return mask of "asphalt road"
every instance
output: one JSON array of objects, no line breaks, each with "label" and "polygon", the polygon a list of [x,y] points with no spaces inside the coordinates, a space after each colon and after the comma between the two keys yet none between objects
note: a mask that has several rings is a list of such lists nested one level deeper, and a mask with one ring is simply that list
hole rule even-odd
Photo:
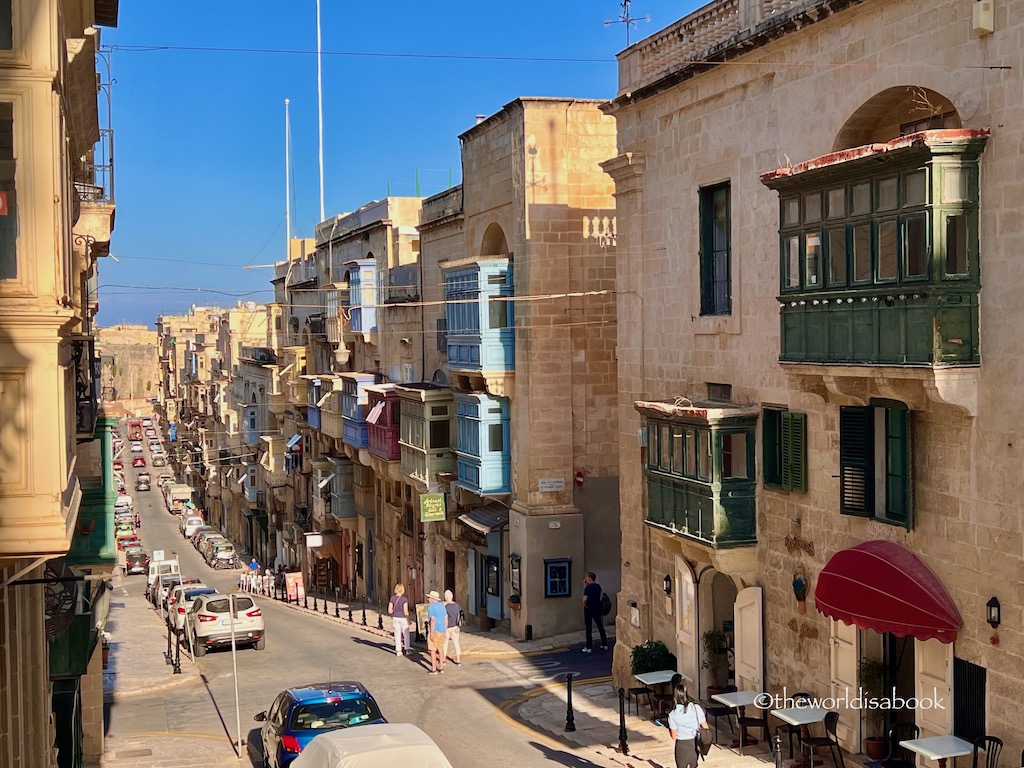
[{"label": "asphalt road", "polygon": [[[395,657],[392,645],[380,637],[293,610],[265,598],[256,597],[266,619],[266,650],[239,649],[237,654],[239,717],[244,739],[258,726],[252,717],[267,708],[280,690],[309,682],[332,680],[359,680],[371,690],[388,721],[416,723],[436,741],[456,768],[480,766],[484,754],[489,765],[551,766],[551,742],[501,713],[500,705],[540,685],[563,681],[569,671],[585,678],[608,674],[610,654],[583,655],[578,650],[506,659],[465,659],[461,668],[448,664],[444,675],[430,676],[425,652],[406,658]],[[190,733],[219,737],[229,742],[237,737],[235,694],[231,651],[212,651],[194,662],[183,657],[183,664],[197,663],[204,677],[204,685],[185,687],[134,698],[130,705],[111,708],[108,733],[117,737],[163,732]],[[178,518],[167,512],[155,483],[153,491],[133,493],[142,521],[141,536],[147,550],[176,551],[184,577],[198,578],[226,593],[237,584],[237,571],[212,571],[178,531]],[[143,600],[144,578],[126,579],[127,599]],[[133,488],[136,471],[126,466],[128,488]],[[163,658],[154,658],[152,663],[165,675]],[[148,468],[155,480],[164,469]],[[194,742],[201,751],[202,738]]]}]

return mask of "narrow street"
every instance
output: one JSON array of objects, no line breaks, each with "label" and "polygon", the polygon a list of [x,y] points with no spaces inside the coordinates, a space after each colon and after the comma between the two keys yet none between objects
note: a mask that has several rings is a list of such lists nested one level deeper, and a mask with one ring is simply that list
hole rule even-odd
[{"label": "narrow street", "polygon": [[[237,658],[241,728],[245,741],[257,733],[253,716],[267,709],[278,691],[304,683],[331,680],[357,680],[369,687],[389,721],[415,723],[432,736],[455,766],[476,766],[485,752],[489,762],[521,766],[550,765],[551,749],[565,750],[501,713],[501,705],[538,687],[563,681],[570,671],[578,678],[593,678],[608,674],[611,654],[583,655],[578,649],[502,659],[466,658],[460,668],[448,663],[444,676],[429,676],[425,651],[408,658],[396,658],[389,640],[262,597],[255,598],[267,621],[266,650],[238,649]],[[140,734],[178,734],[194,738],[193,749],[224,752],[237,733],[231,651],[212,651],[194,662],[184,650],[181,665],[198,665],[203,683],[162,689],[166,681],[176,682],[161,653],[164,635],[160,635],[151,660],[155,692],[112,703],[108,710],[108,739],[121,740]],[[185,578],[197,578],[225,593],[237,585],[237,571],[212,571],[178,531],[178,518],[166,512],[158,490],[133,494],[142,520],[141,536],[148,551],[176,552]],[[145,577],[132,575],[115,586],[115,602],[123,603],[126,621],[118,620],[113,630],[115,644],[123,632],[158,632],[151,608],[144,598]],[[131,488],[137,471],[129,468],[125,471]],[[572,758],[574,765],[594,764]]]}]

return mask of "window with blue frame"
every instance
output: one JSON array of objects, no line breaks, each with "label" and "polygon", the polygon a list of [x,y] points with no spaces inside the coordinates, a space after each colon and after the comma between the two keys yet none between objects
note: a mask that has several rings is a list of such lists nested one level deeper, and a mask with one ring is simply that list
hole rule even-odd
[{"label": "window with blue frame", "polygon": [[463,272],[446,276],[445,283],[447,334],[478,333],[480,329],[479,316],[479,277],[477,272]]},{"label": "window with blue frame", "polygon": [[571,597],[571,558],[560,558],[544,560],[545,574],[545,597]]}]

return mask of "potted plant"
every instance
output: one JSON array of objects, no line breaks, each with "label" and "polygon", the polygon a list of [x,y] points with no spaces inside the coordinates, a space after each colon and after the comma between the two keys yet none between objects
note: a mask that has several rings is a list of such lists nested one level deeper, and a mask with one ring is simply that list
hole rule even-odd
[{"label": "potted plant", "polygon": [[631,654],[631,671],[634,676],[639,674],[670,669],[676,670],[676,657],[670,653],[665,643],[659,640],[649,640],[641,644],[633,647]]},{"label": "potted plant", "polygon": [[[863,657],[858,664],[860,692],[861,697],[866,700],[873,699],[883,699],[886,695],[886,667],[881,661]],[[873,759],[883,759],[888,753],[888,747],[883,731],[885,711],[879,708],[866,706],[864,711],[871,726],[871,735],[866,736],[864,740],[864,750],[866,755]]]},{"label": "potted plant", "polygon": [[727,648],[727,637],[723,632],[717,629],[709,629],[702,636],[703,647],[702,668],[708,670],[710,677],[710,683],[707,690],[708,700],[714,695],[724,691],[724,684],[722,678],[722,673],[725,667]]}]

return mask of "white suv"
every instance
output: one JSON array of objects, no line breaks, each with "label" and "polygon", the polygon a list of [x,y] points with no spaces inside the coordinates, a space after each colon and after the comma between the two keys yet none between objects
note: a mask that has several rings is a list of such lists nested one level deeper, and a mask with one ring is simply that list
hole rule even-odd
[{"label": "white suv", "polygon": [[201,583],[177,584],[168,595],[168,606],[167,623],[174,631],[181,631],[185,626],[185,620],[187,612],[199,596],[218,593],[216,589]]},{"label": "white suv", "polygon": [[263,650],[265,646],[265,632],[264,619],[261,611],[250,596],[246,594],[215,594],[198,596],[188,614],[188,622],[192,629],[196,657],[204,656],[210,647],[230,646],[232,639],[232,628],[231,603],[234,602],[234,636],[237,645],[251,645],[257,650]]}]

